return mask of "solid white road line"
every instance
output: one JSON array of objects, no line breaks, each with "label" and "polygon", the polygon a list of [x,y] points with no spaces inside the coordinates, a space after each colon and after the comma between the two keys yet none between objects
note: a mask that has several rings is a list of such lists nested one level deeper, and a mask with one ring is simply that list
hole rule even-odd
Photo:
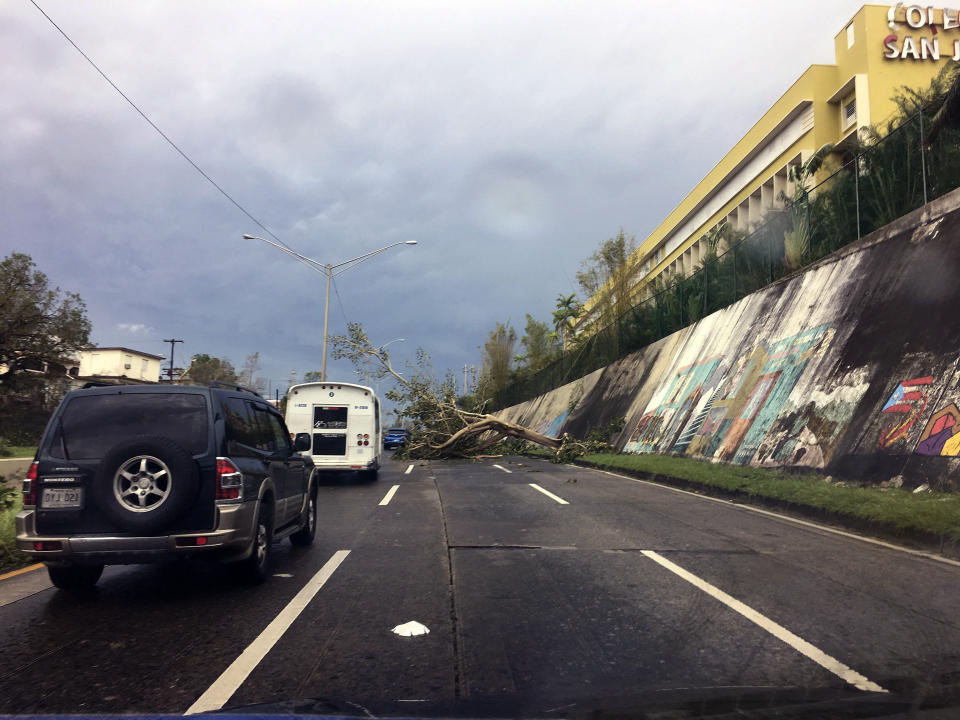
[{"label": "solid white road line", "polygon": [[410,474],[414,468],[414,464],[409,464],[404,473],[405,474]]},{"label": "solid white road line", "polygon": [[529,483],[530,487],[538,491],[551,498],[560,504],[566,505],[570,504],[567,501],[554,494],[550,492],[538,485],[533,483]]},{"label": "solid white road line", "polygon": [[951,565],[960,568],[960,561],[955,560],[921,550],[917,550],[842,530],[818,523],[801,519],[741,503],[735,503],[729,500],[696,493],[662,484],[633,477],[610,471],[568,464],[567,466],[579,470],[591,470],[614,477],[686,495],[706,501],[723,504],[729,507],[760,514],[792,523],[893,550]]},{"label": "solid white road line", "polygon": [[497,468],[503,471],[508,474],[512,474],[512,471],[498,464],[493,464],[493,467]]},{"label": "solid white road line", "polygon": [[399,488],[399,485],[395,485],[391,487],[391,488],[380,502],[379,505],[384,506],[388,505],[390,501]]},{"label": "solid white road line", "polygon": [[189,715],[221,709],[229,700],[254,669],[296,619],[343,561],[349,554],[351,550],[338,550],[270,623],[261,633],[184,714]]},{"label": "solid white road line", "polygon": [[770,619],[719,589],[653,551],[641,551],[644,555],[724,604],[829,671],[860,690],[870,692],[889,692],[883,688]]}]

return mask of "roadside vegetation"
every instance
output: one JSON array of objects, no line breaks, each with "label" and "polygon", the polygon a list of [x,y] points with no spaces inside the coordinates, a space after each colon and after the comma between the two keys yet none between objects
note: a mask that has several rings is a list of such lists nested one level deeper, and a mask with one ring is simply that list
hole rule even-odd
[{"label": "roadside vegetation", "polygon": [[6,445],[0,439],[0,458],[31,458],[35,455],[37,448],[35,445]]},{"label": "roadside vegetation", "polygon": [[0,475],[0,574],[31,564],[34,562],[29,556],[15,549],[15,517],[22,505],[22,497],[20,491],[19,482],[8,482]]}]

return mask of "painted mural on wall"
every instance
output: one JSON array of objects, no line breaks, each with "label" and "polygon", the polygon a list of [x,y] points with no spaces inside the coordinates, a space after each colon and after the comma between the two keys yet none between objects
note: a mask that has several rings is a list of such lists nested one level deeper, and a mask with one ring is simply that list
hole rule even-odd
[{"label": "painted mural on wall", "polygon": [[[915,439],[910,437],[921,425],[920,421],[930,404],[929,392],[936,382],[933,375],[900,381],[880,412],[882,426],[879,432],[877,444],[879,448],[902,452],[904,445],[912,446],[914,455],[955,457],[960,456],[960,410],[954,402],[949,403],[932,413]],[[885,422],[886,415],[892,418]]]},{"label": "painted mural on wall", "polygon": [[[931,413],[925,424],[920,422],[931,405],[930,392],[938,384],[934,376],[924,376],[899,382],[889,398],[880,411],[880,428],[876,447],[893,452],[902,452],[912,447],[914,455],[956,457],[960,456],[960,410],[953,401]],[[919,434],[915,435],[916,431],[922,427]]]},{"label": "painted mural on wall", "polygon": [[[721,355],[678,369],[662,397],[652,403],[636,424],[624,448],[625,452],[659,452],[682,453],[744,464],[752,462],[781,464],[788,462],[822,466],[824,461],[823,442],[834,443],[853,410],[854,402],[830,403],[828,418],[817,412],[816,403],[800,400],[787,403],[811,360],[827,350],[834,333],[829,325],[825,324],[772,342],[760,341],[746,356],[728,361]],[[817,437],[814,428],[827,436]]]},{"label": "painted mural on wall", "polygon": [[913,426],[926,409],[929,401],[926,392],[927,387],[934,381],[930,376],[901,381],[896,388],[880,412],[894,417],[881,431],[878,440],[878,447],[882,448],[889,447],[898,440],[907,436]]},{"label": "painted mural on wall", "polygon": [[934,455],[954,457],[960,455],[960,411],[955,404],[951,403],[931,416],[920,436],[915,453],[922,455]]},{"label": "painted mural on wall", "polygon": [[599,426],[615,409],[628,415],[628,423],[615,444],[621,451],[639,453],[677,453],[710,460],[769,467],[802,465],[877,483],[901,474],[906,481],[960,488],[960,325],[938,319],[952,319],[950,289],[960,264],[960,193],[958,189],[913,215],[816,264],[596,372],[585,388],[583,378],[504,412],[525,413],[551,435]]},{"label": "painted mural on wall", "polygon": [[569,411],[565,411],[552,419],[544,420],[540,425],[535,428],[536,431],[551,437],[558,437],[561,429],[569,414]]}]

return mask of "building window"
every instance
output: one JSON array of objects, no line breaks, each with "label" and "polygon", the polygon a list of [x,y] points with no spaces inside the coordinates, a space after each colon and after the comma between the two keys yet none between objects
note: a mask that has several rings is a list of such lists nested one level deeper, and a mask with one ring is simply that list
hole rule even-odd
[{"label": "building window", "polygon": [[141,362],[141,375],[144,376],[146,375],[148,368],[148,360],[146,359],[142,359]]},{"label": "building window", "polygon": [[852,22],[851,24],[846,27],[847,47],[849,49],[854,45],[855,37],[854,30],[854,26]]},{"label": "building window", "polygon": [[849,101],[843,104],[842,115],[842,129],[846,129],[856,122],[856,99],[852,97]]}]

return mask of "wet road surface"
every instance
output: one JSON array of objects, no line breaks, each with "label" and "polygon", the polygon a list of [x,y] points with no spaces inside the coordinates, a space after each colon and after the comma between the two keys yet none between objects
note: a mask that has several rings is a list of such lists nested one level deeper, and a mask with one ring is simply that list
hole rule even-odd
[{"label": "wet road surface", "polygon": [[[601,472],[527,459],[476,462],[386,463],[377,483],[335,474],[320,487],[318,536],[310,549],[281,543],[272,550],[273,577],[261,587],[240,585],[225,568],[203,563],[109,567],[93,593],[79,597],[50,588],[43,570],[0,581],[0,623],[4,638],[0,667],[0,713],[166,713],[239,708],[257,711],[368,716],[393,715],[536,716],[572,714],[671,697],[722,698],[760,693],[812,700],[885,692],[923,697],[953,684],[960,673],[960,564],[932,560],[744,508]],[[428,634],[403,638],[390,630],[412,620],[429,628]]]}]

